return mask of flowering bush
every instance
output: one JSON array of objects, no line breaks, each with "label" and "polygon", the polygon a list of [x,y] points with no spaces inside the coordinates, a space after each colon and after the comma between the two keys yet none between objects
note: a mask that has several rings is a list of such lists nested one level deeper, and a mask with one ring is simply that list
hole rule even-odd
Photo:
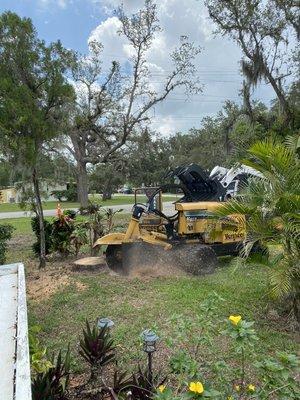
[{"label": "flowering bush", "polygon": [[[169,364],[171,373],[170,379],[172,383],[169,388],[167,384],[163,391],[159,390],[156,395],[157,400],[213,398],[222,400],[253,399],[265,399],[270,398],[278,399],[297,398],[299,394],[299,386],[295,379],[295,373],[299,361],[295,355],[285,353],[275,359],[264,358],[263,361],[259,361],[260,355],[255,352],[259,340],[254,329],[254,322],[247,321],[240,315],[229,315],[225,322],[218,319],[220,305],[225,301],[217,294],[212,292],[203,303],[199,305],[199,312],[190,317],[179,315],[173,315],[167,323],[166,330],[170,331],[172,327],[176,325],[176,331],[171,338],[166,338],[165,341],[171,352]],[[230,361],[225,356],[216,343],[222,341],[229,347]],[[175,379],[176,385],[172,384]]]}]

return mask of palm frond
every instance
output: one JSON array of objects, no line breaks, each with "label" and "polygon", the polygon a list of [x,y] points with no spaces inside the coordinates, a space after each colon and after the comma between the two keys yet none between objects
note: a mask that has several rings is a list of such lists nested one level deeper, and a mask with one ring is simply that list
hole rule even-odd
[{"label": "palm frond", "polygon": [[246,215],[251,214],[253,213],[255,209],[240,201],[233,199],[221,205],[215,212],[216,216],[223,217],[235,214],[239,214]]},{"label": "palm frond", "polygon": [[296,154],[300,152],[300,135],[296,135],[294,136],[288,136],[285,140],[285,144],[288,149],[292,151]]},{"label": "palm frond", "polygon": [[282,259],[278,262],[276,266],[270,269],[271,294],[276,298],[281,298],[288,295],[291,291],[293,286],[292,280],[292,276],[290,266],[283,256]]}]

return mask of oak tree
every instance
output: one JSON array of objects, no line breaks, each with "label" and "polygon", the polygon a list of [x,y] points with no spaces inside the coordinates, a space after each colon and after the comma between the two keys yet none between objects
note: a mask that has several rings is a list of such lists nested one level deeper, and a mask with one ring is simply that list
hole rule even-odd
[{"label": "oak tree", "polygon": [[297,20],[296,13],[296,7],[290,8],[286,6],[287,1],[271,0],[266,1],[252,0],[206,0],[206,4],[211,18],[216,24],[220,33],[224,35],[227,35],[237,43],[241,49],[243,54],[242,63],[242,71],[246,78],[246,83],[244,86],[245,99],[249,107],[249,89],[257,85],[260,80],[265,80],[265,82],[271,85],[278,99],[282,114],[289,123],[293,124],[293,116],[291,108],[287,98],[284,86],[286,78],[294,73],[295,63],[292,62],[292,57],[294,50],[294,42],[291,40],[290,29],[292,25],[296,31]]},{"label": "oak tree", "polygon": [[95,41],[91,43],[91,56],[80,61],[74,73],[74,78],[79,87],[72,128],[70,132],[71,144],[68,148],[76,160],[77,166],[79,200],[84,207],[87,203],[88,198],[87,165],[110,162],[118,156],[118,151],[128,140],[132,135],[144,129],[151,121],[150,111],[158,104],[164,101],[172,91],[178,88],[183,88],[187,94],[198,93],[201,89],[196,73],[194,62],[195,58],[200,51],[199,47],[189,42],[187,38],[182,38],[179,45],[170,56],[171,71],[161,86],[157,88],[151,85],[151,73],[147,59],[147,53],[152,47],[154,38],[161,29],[158,19],[156,4],[151,0],[146,0],[143,8],[133,15],[127,15],[122,6],[115,12],[120,22],[120,35],[125,38],[130,48],[132,56],[128,59],[126,71],[122,72],[118,63],[113,62],[108,74],[104,74],[101,65],[101,56],[102,44]]}]

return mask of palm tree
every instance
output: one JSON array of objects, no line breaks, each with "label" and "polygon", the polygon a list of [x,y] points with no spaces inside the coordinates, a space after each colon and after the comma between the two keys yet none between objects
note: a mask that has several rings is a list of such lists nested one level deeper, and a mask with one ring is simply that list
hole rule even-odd
[{"label": "palm tree", "polygon": [[[234,199],[225,204],[220,211],[221,216],[237,213],[246,214],[246,236],[241,254],[242,258],[248,258],[253,248],[258,244],[272,248],[273,256],[268,256],[267,262],[270,269],[270,281],[273,295],[279,298],[290,298],[296,319],[300,322],[300,215],[300,161],[299,157],[300,143],[300,137],[290,138],[283,144],[272,139],[256,143],[248,151],[248,156],[242,162],[260,172],[263,177],[251,179],[238,199]],[[275,244],[276,247],[269,247]]]}]

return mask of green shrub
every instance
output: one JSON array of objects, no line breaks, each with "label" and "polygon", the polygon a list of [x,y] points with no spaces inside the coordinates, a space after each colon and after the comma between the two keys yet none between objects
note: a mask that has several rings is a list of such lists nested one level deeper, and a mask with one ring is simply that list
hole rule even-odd
[{"label": "green shrub", "polygon": [[72,184],[73,185],[69,185],[69,188],[65,190],[53,190],[51,194],[60,202],[64,200],[71,202],[75,202],[77,199],[77,189],[76,185]]},{"label": "green shrub", "polygon": [[66,398],[66,394],[69,382],[70,368],[70,352],[69,347],[63,360],[62,353],[60,350],[56,358],[53,355],[51,362],[52,366],[44,372],[38,373],[35,376],[32,382],[32,394],[33,400],[62,400]]},{"label": "green shrub", "polygon": [[[72,210],[67,210],[62,214],[51,221],[44,220],[45,235],[46,245],[46,255],[50,254],[57,251],[62,254],[66,254],[70,253],[71,249],[71,244],[72,234],[75,228],[74,221],[76,216],[76,212]],[[40,252],[40,231],[38,217],[33,217],[31,220],[32,229],[37,239],[32,247],[35,255],[39,256]]]},{"label": "green shrub", "polygon": [[40,326],[35,325],[29,328],[29,345],[30,361],[31,369],[37,373],[41,373],[46,372],[52,367],[52,363],[47,358],[47,348],[41,345],[37,335],[41,330]]},{"label": "green shrub", "polygon": [[7,243],[10,239],[11,239],[14,228],[12,225],[6,224],[0,224],[0,265],[4,264],[6,259]]},{"label": "green shrub", "polygon": [[[39,221],[37,216],[36,216],[31,219],[31,226],[34,233],[36,237],[36,241],[32,246],[33,251],[36,256],[39,256],[40,252],[40,230]],[[44,220],[45,239],[45,243],[46,255],[50,254],[51,250],[52,242],[52,225],[50,221]]]},{"label": "green shrub", "polygon": [[74,219],[63,213],[54,219],[52,223],[51,238],[51,251],[58,252],[66,255],[70,253],[71,249],[71,242],[72,234],[75,228],[74,223]]}]

